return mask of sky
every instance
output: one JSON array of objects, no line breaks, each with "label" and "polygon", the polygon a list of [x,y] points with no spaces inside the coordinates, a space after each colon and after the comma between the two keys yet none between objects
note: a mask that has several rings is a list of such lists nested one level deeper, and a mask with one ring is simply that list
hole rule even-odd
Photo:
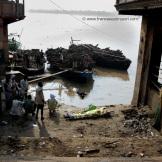
[{"label": "sky", "polygon": [[111,12],[116,11],[114,6],[115,2],[115,0],[26,0],[25,2],[26,6],[26,10],[33,9],[59,9],[52,3],[55,3],[61,7],[66,10],[91,10],[104,11]]}]

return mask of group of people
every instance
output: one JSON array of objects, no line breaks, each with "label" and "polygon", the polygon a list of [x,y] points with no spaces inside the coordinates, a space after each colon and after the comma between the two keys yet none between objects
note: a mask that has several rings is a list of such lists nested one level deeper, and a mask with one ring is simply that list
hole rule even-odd
[{"label": "group of people", "polygon": [[[13,74],[11,77],[6,77],[6,79],[3,83],[4,95],[5,93],[6,107],[8,111],[9,109],[10,115],[15,116],[20,116],[24,115],[27,116],[30,112],[34,118],[35,117],[36,121],[38,118],[39,110],[41,113],[41,120],[44,120],[44,109],[45,101],[43,91],[43,84],[42,82],[38,82],[38,86],[37,84],[35,99],[32,99],[32,97],[29,93],[28,95],[28,86],[29,88],[28,79],[26,75],[25,77],[18,82],[17,83],[16,78]],[[56,105],[57,107],[57,102],[54,95],[52,94],[50,94],[50,99],[47,101],[49,110],[49,114],[52,115],[55,111]]]},{"label": "group of people", "polygon": [[[38,82],[38,86],[36,90],[36,95],[34,100],[33,100],[31,95],[28,94],[28,88],[29,84],[28,83],[27,76],[26,76],[18,82],[17,83],[16,77],[15,75],[11,75],[9,78],[8,75],[4,81],[3,79],[3,88],[5,96],[6,105],[6,109],[10,112],[10,115],[15,116],[21,116],[25,114],[26,115],[30,113],[37,119],[38,119],[38,114],[40,109],[41,111],[41,120],[44,120],[43,112],[44,104],[45,104],[43,92],[42,86],[43,88],[43,84],[42,82]],[[36,110],[36,114],[35,116],[35,112]]]},{"label": "group of people", "polygon": [[5,95],[6,101],[6,107],[7,109],[11,109],[13,100],[18,99],[18,100],[22,100],[26,98],[27,97],[28,85],[27,76],[24,76],[24,78],[20,80],[19,84],[16,80],[16,76],[14,75],[9,76],[11,77],[7,76],[6,75],[6,80],[3,81]]}]

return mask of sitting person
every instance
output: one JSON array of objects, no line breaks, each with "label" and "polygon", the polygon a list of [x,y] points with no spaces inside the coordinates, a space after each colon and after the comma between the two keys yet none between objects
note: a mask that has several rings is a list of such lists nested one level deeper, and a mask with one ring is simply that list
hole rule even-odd
[{"label": "sitting person", "polygon": [[15,98],[12,103],[11,112],[10,110],[10,115],[14,117],[14,116],[19,117],[23,115],[24,115],[25,112],[23,106],[23,102],[18,99],[20,98]]},{"label": "sitting person", "polygon": [[35,108],[35,103],[32,99],[31,95],[28,95],[26,100],[24,102],[25,115],[30,114],[28,113],[32,113],[32,116],[36,115],[35,114],[35,110],[36,106]]},{"label": "sitting person", "polygon": [[56,108],[58,103],[57,100],[56,100],[54,95],[52,94],[50,94],[50,99],[48,99],[47,104],[48,102],[49,115],[52,116],[50,115],[55,115],[56,113]]}]

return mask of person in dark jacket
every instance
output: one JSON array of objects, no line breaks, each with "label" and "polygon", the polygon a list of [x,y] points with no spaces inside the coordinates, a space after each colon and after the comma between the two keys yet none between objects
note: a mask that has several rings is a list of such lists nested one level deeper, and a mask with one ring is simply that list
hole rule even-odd
[{"label": "person in dark jacket", "polygon": [[44,120],[43,114],[44,104],[45,103],[44,99],[43,88],[42,90],[43,86],[43,83],[42,82],[38,82],[38,86],[36,90],[36,95],[35,99],[36,105],[36,119],[38,119],[38,114],[40,109],[41,111],[41,120]]}]

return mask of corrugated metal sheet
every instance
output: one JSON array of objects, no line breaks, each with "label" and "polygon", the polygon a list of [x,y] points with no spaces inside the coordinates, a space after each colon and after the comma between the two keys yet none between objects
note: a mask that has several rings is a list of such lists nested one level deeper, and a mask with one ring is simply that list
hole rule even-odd
[{"label": "corrugated metal sheet", "polygon": [[117,0],[116,2],[116,6],[117,10],[122,12],[123,11],[135,11],[150,10],[162,8],[162,0]]},{"label": "corrugated metal sheet", "polygon": [[140,1],[138,0],[117,0],[117,3],[120,4],[133,2]]}]

